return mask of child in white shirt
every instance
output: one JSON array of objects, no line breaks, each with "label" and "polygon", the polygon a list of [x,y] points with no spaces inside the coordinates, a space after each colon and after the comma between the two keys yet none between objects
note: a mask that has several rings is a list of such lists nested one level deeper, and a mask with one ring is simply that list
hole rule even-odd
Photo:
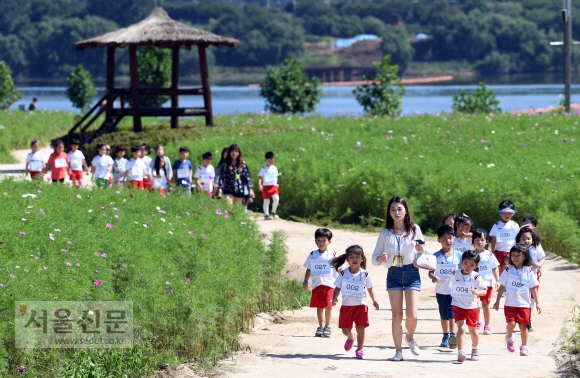
[{"label": "child in white shirt", "polygon": [[89,174],[89,168],[87,165],[85,157],[83,153],[79,149],[80,144],[78,139],[72,139],[70,145],[71,151],[68,152],[68,155],[70,163],[70,179],[74,185],[78,188],[82,187],[83,173],[83,169]]},{"label": "child in white shirt", "polygon": [[129,176],[131,180],[131,187],[137,189],[144,189],[144,177],[147,177],[147,167],[140,157],[141,155],[141,147],[136,145],[131,147],[132,158],[127,162],[126,166],[126,170],[124,176],[124,181]]},{"label": "child in white shirt", "polygon": [[471,218],[464,213],[461,217],[457,217],[455,223],[455,237],[453,245],[453,249],[458,251],[462,253],[468,250],[472,250],[472,242],[473,222]]},{"label": "child in white shirt", "polygon": [[432,282],[436,284],[435,288],[436,298],[438,305],[443,337],[440,346],[452,349],[457,348],[454,316],[452,304],[451,289],[451,280],[453,273],[458,267],[461,262],[461,252],[453,249],[454,231],[452,227],[448,225],[444,225],[439,227],[437,231],[438,241],[441,245],[441,250],[433,254],[437,260],[437,267],[435,271],[429,271],[428,275]]},{"label": "child in white shirt", "polygon": [[515,204],[510,200],[504,200],[499,205],[499,213],[502,219],[493,226],[489,234],[492,238],[491,243],[491,249],[500,264],[499,269],[500,276],[505,266],[508,265],[506,260],[509,254],[510,248],[516,244],[516,236],[519,231],[519,225],[511,219],[515,213]]},{"label": "child in white shirt", "polygon": [[503,292],[507,289],[504,311],[507,325],[505,338],[509,352],[515,352],[515,343],[513,338],[513,334],[516,324],[519,325],[522,343],[520,347],[520,356],[529,356],[529,351],[527,346],[528,336],[527,326],[530,322],[531,308],[531,298],[534,297],[536,301],[536,307],[538,314],[541,313],[541,309],[537,289],[538,283],[536,275],[530,268],[532,261],[527,247],[518,243],[511,249],[510,253],[509,262],[510,266],[506,268],[500,277],[499,282],[501,286],[498,291],[497,298],[493,308],[498,311]]},{"label": "child in white shirt", "polygon": [[41,176],[46,167],[44,160],[40,152],[40,144],[39,140],[35,139],[31,141],[31,152],[27,155],[26,162],[25,173],[26,175],[30,174],[31,179],[35,179],[36,176]]},{"label": "child in white shirt", "polygon": [[315,243],[319,246],[317,250],[311,252],[303,265],[306,269],[303,284],[304,290],[308,290],[308,280],[312,277],[312,292],[310,306],[317,309],[317,315],[319,326],[315,333],[315,337],[330,337],[331,335],[332,298],[334,290],[334,284],[338,275],[337,270],[333,269],[330,264],[331,260],[336,257],[336,252],[332,251],[328,249],[332,239],[332,232],[328,229],[324,228],[320,228],[315,231]]},{"label": "child in white shirt", "polygon": [[113,186],[122,185],[122,183],[124,178],[124,174],[126,170],[126,165],[128,161],[125,157],[125,153],[126,153],[125,149],[123,145],[117,145],[115,149],[114,161],[113,168]]},{"label": "child in white shirt", "polygon": [[487,285],[481,277],[475,271],[481,258],[477,252],[478,251],[470,250],[463,253],[462,258],[462,268],[454,272],[452,283],[452,302],[455,318],[458,328],[457,338],[458,354],[458,362],[464,362],[466,358],[464,347],[463,337],[465,333],[464,325],[466,324],[472,340],[471,356],[471,360],[475,361],[479,360],[478,344],[479,338],[477,330],[477,325],[479,318],[478,297],[486,294]]},{"label": "child in white shirt", "polygon": [[274,166],[274,152],[267,152],[265,155],[265,159],[266,165],[260,170],[258,184],[259,189],[262,193],[263,199],[263,209],[265,216],[265,220],[270,220],[271,218],[269,212],[270,199],[272,199],[272,217],[275,219],[279,218],[276,214],[279,203],[279,191],[278,178],[279,174],[276,166]]},{"label": "child in white shirt", "polygon": [[[530,228],[526,226],[522,226],[516,238],[517,241],[527,247],[531,258],[531,269],[534,275],[536,275],[538,282],[537,290],[539,291],[539,285],[541,274],[541,268],[544,264],[546,255],[540,243],[540,236]],[[534,332],[531,321],[531,312],[530,314],[530,322],[527,326],[528,332]],[[535,299],[532,295],[531,304],[532,313],[535,306]]]},{"label": "child in white shirt", "polygon": [[163,155],[157,155],[155,158],[153,167],[152,171],[153,183],[153,189],[158,190],[160,194],[164,196],[167,195],[167,188],[168,182],[167,178],[169,174],[171,167],[167,167],[165,159]]},{"label": "child in white shirt", "polygon": [[[493,289],[498,289],[499,274],[498,269],[499,263],[494,255],[486,249],[488,234],[486,230],[479,228],[473,232],[472,242],[475,249],[479,254],[480,258],[478,265],[478,274],[481,276],[487,287],[486,291],[486,295],[479,297],[482,305],[484,322],[483,333],[485,335],[491,335],[492,331],[490,323],[490,305]],[[480,333],[482,324],[480,315],[480,320],[478,320],[477,329]]]},{"label": "child in white shirt", "polygon": [[145,164],[146,168],[146,174],[143,178],[143,185],[144,189],[151,189],[153,185],[151,184],[153,184],[149,178],[150,177],[151,177],[152,172],[151,163],[152,159],[148,155],[150,152],[148,146],[144,143],[140,146],[141,148],[141,159],[144,164]]},{"label": "child in white shirt", "polygon": [[98,155],[93,158],[91,165],[91,169],[96,182],[96,186],[100,188],[109,188],[109,182],[110,172],[112,171],[113,163],[114,163],[111,157],[106,154],[106,146],[103,144],[98,144],[97,149]]},{"label": "child in white shirt", "polygon": [[202,155],[202,165],[199,166],[194,176],[196,179],[197,188],[200,193],[208,193],[210,197],[213,197],[213,184],[215,176],[215,172],[214,168],[211,164],[213,158],[211,152],[207,152]]},{"label": "child in white shirt", "polygon": [[[376,302],[373,289],[374,285],[366,269],[366,259],[362,247],[355,245],[348,248],[344,254],[331,260],[331,264],[334,269],[339,270],[347,261],[349,264],[349,268],[342,270],[336,279],[332,302],[333,307],[337,304],[338,296],[342,291],[342,304],[340,309],[339,322],[339,326],[347,339],[344,345],[345,352],[351,350],[356,338],[357,344],[357,348],[354,356],[358,359],[364,359],[364,354],[363,350],[365,335],[365,328],[369,326],[368,308],[366,303],[366,292],[367,290],[376,310],[379,310],[379,304]],[[353,322],[356,329],[355,333],[352,332]]]}]

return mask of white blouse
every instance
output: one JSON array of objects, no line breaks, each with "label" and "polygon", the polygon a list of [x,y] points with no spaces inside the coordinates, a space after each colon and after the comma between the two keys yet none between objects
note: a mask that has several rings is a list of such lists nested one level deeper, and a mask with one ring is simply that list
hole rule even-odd
[{"label": "white blouse", "polygon": [[[371,259],[373,265],[378,266],[383,265],[387,268],[390,268],[393,264],[393,259],[395,255],[401,255],[403,258],[403,265],[413,264],[415,256],[417,252],[415,248],[416,240],[425,240],[419,226],[415,225],[415,233],[411,230],[408,236],[405,236],[406,231],[400,236],[395,235],[386,228],[382,230],[378,238],[376,246]],[[383,253],[387,253],[387,260],[381,263],[377,262],[376,259]],[[426,245],[423,245],[423,249],[426,253],[427,251]]]}]

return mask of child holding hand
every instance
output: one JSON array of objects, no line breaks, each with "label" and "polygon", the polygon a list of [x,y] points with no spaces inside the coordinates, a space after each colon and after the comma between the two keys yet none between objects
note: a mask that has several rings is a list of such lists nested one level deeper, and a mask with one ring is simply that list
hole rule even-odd
[{"label": "child holding hand", "polygon": [[[340,309],[339,322],[339,326],[347,339],[344,345],[345,352],[351,350],[356,338],[357,344],[355,355],[357,359],[364,359],[364,354],[363,350],[365,335],[365,328],[369,326],[368,309],[366,302],[366,292],[367,290],[376,310],[379,310],[379,304],[376,302],[373,289],[373,283],[366,269],[366,259],[362,247],[354,245],[347,248],[345,254],[335,258],[331,262],[332,267],[337,270],[344,265],[345,261],[349,263],[349,268],[341,271],[336,280],[332,303],[333,307],[337,304],[338,296],[342,291],[342,305]],[[353,322],[356,329],[355,333],[352,332]]]},{"label": "child holding hand", "polygon": [[516,324],[519,326],[522,344],[520,347],[520,356],[529,356],[529,350],[527,346],[528,336],[527,326],[530,322],[531,308],[531,297],[533,296],[536,300],[536,306],[538,314],[541,313],[537,287],[538,283],[536,276],[530,267],[532,262],[528,249],[523,245],[518,243],[511,248],[510,252],[510,256],[508,261],[510,265],[504,270],[499,279],[500,287],[498,291],[497,298],[493,308],[498,311],[503,292],[507,290],[504,312],[507,324],[505,338],[509,352],[515,352],[515,342],[513,338],[513,334]]},{"label": "child holding hand", "polygon": [[455,318],[458,328],[457,338],[458,354],[458,362],[463,363],[466,359],[463,337],[465,333],[465,323],[471,336],[472,345],[471,352],[471,361],[479,361],[478,340],[477,323],[479,319],[479,312],[477,298],[486,294],[486,284],[481,277],[475,271],[480,260],[479,254],[474,250],[470,250],[463,253],[462,258],[462,268],[454,272],[452,283],[452,302]]},{"label": "child holding hand", "polygon": [[[486,291],[486,295],[478,297],[480,298],[483,310],[484,320],[483,335],[491,335],[492,331],[490,323],[490,305],[493,289],[498,289],[499,274],[498,269],[499,263],[494,255],[486,249],[488,234],[486,230],[481,228],[475,230],[473,233],[472,242],[474,247],[480,258],[478,265],[478,274],[481,276],[487,287]],[[480,316],[477,326],[478,333],[479,331],[480,333],[482,324]]]}]

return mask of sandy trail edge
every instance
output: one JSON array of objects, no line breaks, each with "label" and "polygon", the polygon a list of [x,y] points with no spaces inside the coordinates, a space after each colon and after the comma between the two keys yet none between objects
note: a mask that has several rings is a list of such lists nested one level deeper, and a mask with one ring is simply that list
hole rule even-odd
[{"label": "sandy trail edge", "polygon": [[[370,326],[367,330],[364,361],[354,360],[354,352],[343,351],[344,337],[337,327],[338,315],[338,304],[333,313],[333,335],[330,339],[313,338],[317,326],[315,310],[307,307],[297,311],[285,313],[282,324],[276,324],[269,321],[267,316],[257,316],[253,333],[241,335],[242,342],[248,345],[252,352],[239,352],[231,359],[221,362],[217,368],[225,377],[297,377],[302,376],[325,377],[387,377],[428,375],[432,377],[461,373],[468,376],[504,377],[515,374],[528,377],[545,377],[558,375],[555,362],[550,355],[557,344],[558,338],[580,297],[575,285],[580,278],[580,267],[549,253],[544,269],[541,286],[540,297],[543,313],[533,315],[534,332],[529,336],[530,357],[520,357],[518,353],[508,353],[504,340],[505,320],[502,307],[499,312],[492,311],[492,328],[495,333],[489,336],[481,335],[479,345],[481,360],[477,362],[467,361],[461,365],[455,363],[457,351],[439,347],[441,331],[433,285],[423,272],[418,325],[416,339],[422,350],[420,356],[414,357],[406,347],[403,351],[405,361],[397,363],[386,360],[395,353],[391,333],[391,313],[385,286],[386,269],[370,265],[369,270],[377,289],[381,311],[370,311]],[[301,279],[303,275],[302,265],[309,251],[315,248],[313,241],[316,226],[279,220],[266,222],[258,218],[260,229],[267,234],[281,229],[287,237],[288,254],[287,275]],[[373,252],[378,234],[336,230],[331,249],[342,252],[349,244],[361,244],[369,257]],[[435,252],[439,247],[435,239],[428,238],[427,243],[430,251]],[[521,344],[519,334],[516,334],[516,346]],[[470,347],[470,339],[465,344]]]}]

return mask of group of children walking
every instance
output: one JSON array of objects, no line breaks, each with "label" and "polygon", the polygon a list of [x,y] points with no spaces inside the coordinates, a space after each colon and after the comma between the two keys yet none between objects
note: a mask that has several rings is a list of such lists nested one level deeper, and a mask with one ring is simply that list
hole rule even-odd
[{"label": "group of children walking", "polygon": [[[46,162],[40,151],[40,142],[36,140],[31,141],[31,151],[26,158],[26,172],[32,179],[47,174],[50,169],[52,182],[64,183],[67,173],[75,186],[81,187],[84,174],[93,175],[96,187],[103,188],[125,185],[135,189],[149,189],[166,195],[171,182],[190,196],[193,188],[211,197],[224,195],[229,204],[240,202],[246,207],[255,197],[250,172],[244,160],[239,146],[235,144],[224,149],[216,169],[212,164],[213,157],[211,152],[204,153],[201,157],[202,163],[195,171],[189,158],[190,150],[185,146],[180,147],[178,160],[171,165],[170,159],[165,155],[164,146],[157,146],[155,158],[149,157],[149,150],[146,144],[131,146],[130,155],[127,159],[125,147],[117,145],[112,156],[110,145],[98,144],[96,148],[97,154],[88,167],[84,154],[79,149],[79,141],[72,138],[69,152],[65,153],[64,143],[60,140],[53,143],[54,151]],[[266,152],[265,157],[265,164],[259,172],[258,187],[263,196],[263,207],[266,220],[277,219],[276,213],[279,203],[278,178],[279,174],[274,162],[274,152]],[[269,212],[272,200],[272,213]]]},{"label": "group of children walking", "polygon": [[[458,349],[457,361],[462,363],[467,359],[465,334],[469,333],[471,340],[471,361],[479,360],[479,334],[492,335],[490,308],[499,309],[501,299],[505,296],[504,313],[507,325],[505,336],[506,346],[509,352],[515,352],[514,330],[518,325],[521,336],[520,356],[529,356],[528,333],[533,331],[531,315],[534,306],[539,314],[541,310],[538,294],[539,283],[546,255],[543,250],[536,230],[537,222],[535,218],[527,217],[522,220],[522,227],[512,220],[515,213],[515,204],[507,199],[499,204],[500,220],[494,224],[489,234],[484,228],[474,228],[474,222],[468,215],[447,214],[437,231],[438,241],[442,248],[435,253],[436,269],[429,268],[428,276],[434,284],[443,335],[440,346],[445,348]],[[304,264],[306,271],[303,283],[304,290],[308,290],[308,280],[312,279],[312,293],[310,307],[316,307],[319,326],[314,335],[318,337],[330,337],[332,306],[336,305],[339,294],[343,293],[339,317],[339,327],[347,338],[344,348],[348,352],[357,341],[356,358],[362,359],[365,329],[369,324],[367,301],[367,290],[375,308],[379,309],[373,290],[373,282],[365,268],[367,261],[362,248],[357,245],[349,247],[342,256],[329,249],[333,237],[330,230],[322,228],[315,231],[316,250],[310,252]],[[494,290],[497,296],[495,302],[491,305]]]}]

